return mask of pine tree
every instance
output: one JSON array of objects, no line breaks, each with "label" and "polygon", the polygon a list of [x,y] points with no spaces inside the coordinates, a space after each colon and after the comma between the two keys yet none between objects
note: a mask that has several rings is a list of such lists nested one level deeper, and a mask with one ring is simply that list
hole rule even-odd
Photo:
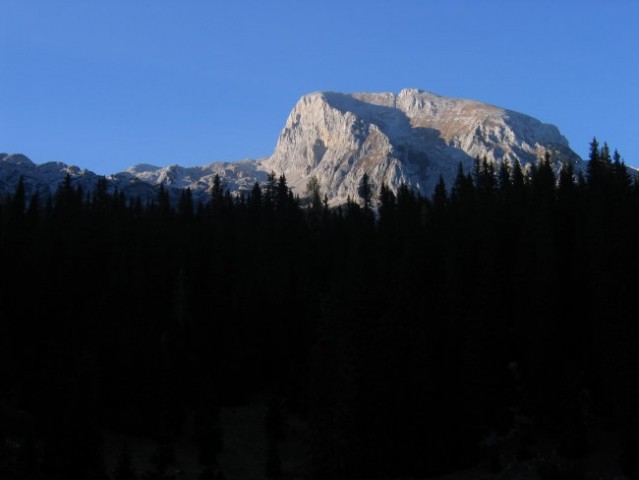
[{"label": "pine tree", "polygon": [[180,198],[178,204],[178,216],[184,221],[189,221],[193,219],[193,215],[194,211],[192,195],[191,189],[188,187],[181,190]]},{"label": "pine tree", "polygon": [[24,179],[21,174],[11,203],[12,205],[13,215],[17,217],[21,217],[24,213],[26,205],[26,197]]},{"label": "pine tree", "polygon": [[612,172],[613,173],[614,189],[617,192],[627,192],[632,184],[632,180],[625,164],[622,160],[621,156],[617,150],[615,150],[613,155]]},{"label": "pine tree", "polygon": [[277,182],[275,198],[276,206],[279,210],[284,209],[292,205],[292,201],[289,195],[290,192],[288,187],[286,178],[284,174],[281,174]]},{"label": "pine tree", "polygon": [[92,199],[92,207],[97,210],[105,210],[109,204],[108,183],[106,177],[100,176],[97,181],[96,186],[93,192]]},{"label": "pine tree", "polygon": [[590,144],[589,159],[587,166],[587,181],[590,188],[596,191],[603,192],[607,187],[609,174],[611,170],[612,166],[609,149],[606,143],[602,148],[599,148],[599,144],[595,137]]},{"label": "pine tree", "polygon": [[263,197],[262,190],[260,186],[259,182],[256,181],[254,185],[249,194],[248,207],[251,212],[254,216],[258,214],[261,210],[262,206],[262,201]]},{"label": "pine tree", "polygon": [[391,228],[394,222],[396,211],[396,199],[395,195],[392,191],[386,184],[382,184],[380,188],[379,201],[379,216],[380,228]]},{"label": "pine tree", "polygon": [[362,201],[363,205],[365,211],[369,211],[371,207],[372,193],[372,187],[370,183],[368,174],[364,173],[360,181],[358,189],[358,194]]},{"label": "pine tree", "polygon": [[512,177],[512,181],[513,189],[518,192],[523,192],[526,182],[526,178],[521,164],[518,159],[513,166]]},{"label": "pine tree", "polygon": [[546,152],[543,159],[540,161],[535,170],[533,178],[533,184],[537,193],[545,198],[548,198],[552,196],[555,188],[555,183],[556,181],[551,161],[550,154]]},{"label": "pine tree", "polygon": [[164,185],[163,181],[159,186],[157,197],[157,201],[160,214],[165,218],[169,216],[171,210],[170,203],[169,194]]},{"label": "pine tree", "polygon": [[496,190],[497,184],[496,180],[494,164],[488,161],[486,157],[481,158],[475,157],[473,173],[476,188],[481,198],[485,200],[492,197]]},{"label": "pine tree", "polygon": [[503,192],[508,191],[512,187],[511,168],[509,161],[505,158],[501,163],[499,168],[498,175],[498,186],[499,190]]},{"label": "pine tree", "polygon": [[277,185],[277,181],[275,172],[271,171],[267,176],[267,180],[264,186],[263,193],[263,201],[264,207],[268,210],[272,209],[276,205]]},{"label": "pine tree", "polygon": [[563,162],[560,169],[558,186],[559,192],[566,191],[571,191],[575,188],[574,167],[571,162]]},{"label": "pine tree", "polygon": [[436,184],[433,196],[433,208],[438,212],[443,212],[448,204],[448,196],[446,187],[444,179],[441,174],[439,177],[438,183]]},{"label": "pine tree", "polygon": [[54,206],[57,211],[68,217],[70,216],[74,216],[82,209],[82,203],[81,190],[73,187],[71,175],[67,172],[62,183],[58,187],[54,196]]},{"label": "pine tree", "polygon": [[31,197],[27,211],[27,218],[30,225],[34,226],[38,223],[40,216],[40,211],[41,207],[40,202],[40,194],[36,191]]},{"label": "pine tree", "polygon": [[312,210],[317,211],[321,210],[322,206],[321,194],[321,190],[319,182],[316,176],[312,176],[308,181],[306,187],[306,196],[311,206]]},{"label": "pine tree", "polygon": [[466,207],[474,203],[475,189],[471,175],[465,173],[462,163],[459,161],[457,172],[451,194],[451,200],[458,206]]},{"label": "pine tree", "polygon": [[210,191],[211,199],[214,206],[218,206],[222,204],[223,197],[224,195],[224,191],[220,177],[217,173],[214,177],[213,184]]}]

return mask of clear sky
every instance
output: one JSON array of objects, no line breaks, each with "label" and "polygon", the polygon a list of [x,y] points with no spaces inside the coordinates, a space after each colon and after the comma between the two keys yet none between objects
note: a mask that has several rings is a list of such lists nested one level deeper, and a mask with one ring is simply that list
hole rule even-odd
[{"label": "clear sky", "polygon": [[139,163],[189,166],[270,155],[291,109],[302,95],[319,89],[347,92],[398,92],[405,87],[418,88],[442,95],[473,99],[525,113],[558,126],[576,152],[585,158],[593,136],[620,152],[627,165],[639,166],[639,1],[633,0],[383,0],[0,0],[0,152],[26,154],[35,162],[62,161],[107,175]]}]

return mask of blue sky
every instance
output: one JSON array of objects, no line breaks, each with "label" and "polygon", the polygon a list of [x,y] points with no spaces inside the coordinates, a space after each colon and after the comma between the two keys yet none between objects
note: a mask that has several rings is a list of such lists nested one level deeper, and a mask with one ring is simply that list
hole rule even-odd
[{"label": "blue sky", "polygon": [[413,0],[255,0],[0,0],[0,152],[26,154],[35,162],[62,161],[107,175],[139,163],[193,165],[271,155],[291,108],[303,94],[318,90],[350,92],[397,92],[406,87],[418,88],[442,95],[474,99],[522,112],[558,126],[578,154],[585,157],[593,137],[619,151],[628,165],[639,166],[639,2],[632,0],[581,1]]}]

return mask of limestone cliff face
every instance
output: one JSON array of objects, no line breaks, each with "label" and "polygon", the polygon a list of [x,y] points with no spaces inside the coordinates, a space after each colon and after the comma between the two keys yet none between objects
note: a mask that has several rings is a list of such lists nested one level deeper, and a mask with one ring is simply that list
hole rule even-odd
[{"label": "limestone cliff face", "polygon": [[459,163],[469,172],[474,158],[480,157],[496,163],[518,161],[524,166],[536,162],[548,151],[556,162],[569,161],[579,165],[581,161],[555,126],[543,123],[529,116],[472,100],[449,98],[414,89],[406,89],[398,93],[364,93],[346,94],[331,92],[316,92],[303,96],[293,109],[279,138],[273,155],[259,164],[258,169],[285,175],[295,192],[303,196],[308,179],[315,176],[332,204],[343,203],[347,197],[357,198],[357,186],[364,173],[368,174],[376,190],[384,183],[394,190],[403,182],[425,195],[430,195],[441,173],[449,186],[455,177]]}]

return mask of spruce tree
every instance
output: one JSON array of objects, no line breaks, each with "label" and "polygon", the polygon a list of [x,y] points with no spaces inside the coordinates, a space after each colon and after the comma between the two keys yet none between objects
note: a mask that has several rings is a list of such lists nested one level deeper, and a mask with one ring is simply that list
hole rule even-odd
[{"label": "spruce tree", "polygon": [[178,215],[181,220],[187,222],[193,219],[194,209],[191,188],[187,187],[188,188],[182,189],[179,200],[178,205]]},{"label": "spruce tree", "polygon": [[433,208],[438,212],[443,212],[448,202],[448,196],[446,187],[445,182],[441,174],[439,177],[438,183],[436,184],[433,196]]},{"label": "spruce tree", "polygon": [[498,186],[499,190],[503,192],[508,191],[512,187],[511,168],[509,161],[505,157],[501,163],[499,168],[498,175]]},{"label": "spruce tree", "polygon": [[322,207],[321,190],[319,182],[316,176],[312,176],[307,182],[306,189],[306,196],[311,207],[313,211],[319,211]]},{"label": "spruce tree", "polygon": [[277,178],[275,173],[276,172],[272,171],[267,175],[267,179],[263,191],[263,201],[264,207],[268,210],[272,209],[276,205],[277,185]]},{"label": "spruce tree", "polygon": [[213,203],[214,207],[221,205],[224,195],[224,191],[220,177],[217,173],[214,177],[213,184],[210,191],[211,199]]},{"label": "spruce tree", "polygon": [[287,208],[293,203],[289,196],[289,190],[286,178],[284,174],[281,174],[279,177],[276,188],[276,192],[275,197],[276,207],[281,210]]},{"label": "spruce tree", "polygon": [[370,183],[369,177],[367,173],[364,173],[360,181],[358,189],[358,194],[362,201],[364,210],[369,211],[371,207],[372,193],[372,187]]},{"label": "spruce tree", "polygon": [[160,215],[164,218],[166,218],[170,215],[171,209],[169,194],[167,190],[164,185],[164,181],[159,186],[157,196],[157,203]]},{"label": "spruce tree", "polygon": [[24,213],[26,206],[26,196],[25,189],[24,178],[21,174],[11,203],[12,205],[13,215],[17,217],[21,217]]}]

